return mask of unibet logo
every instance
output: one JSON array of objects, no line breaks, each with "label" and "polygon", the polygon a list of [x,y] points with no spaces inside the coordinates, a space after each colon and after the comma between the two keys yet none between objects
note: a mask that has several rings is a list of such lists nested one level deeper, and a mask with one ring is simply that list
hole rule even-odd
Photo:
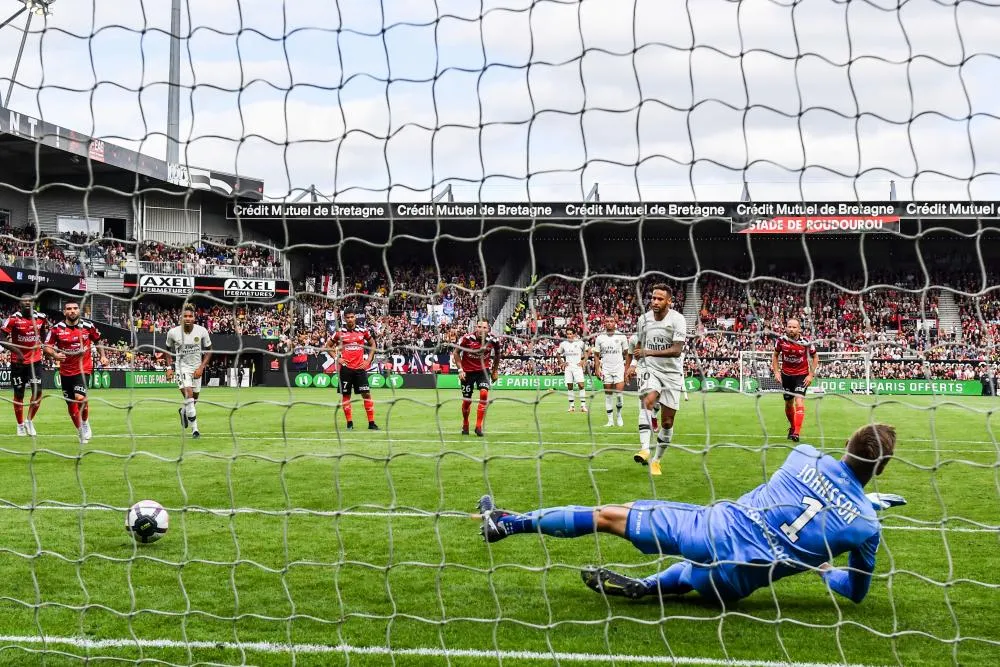
[{"label": "unibet logo", "polygon": [[393,374],[388,377],[388,386],[394,389],[398,389],[403,387],[404,383],[404,379],[402,375],[397,374]]},{"label": "unibet logo", "polygon": [[320,388],[325,388],[330,386],[330,379],[328,375],[322,373],[316,374],[313,378],[313,386]]},{"label": "unibet logo", "polygon": [[313,377],[308,373],[301,373],[296,376],[295,381],[295,385],[298,387],[308,387],[312,385]]},{"label": "unibet logo", "polygon": [[385,386],[386,382],[385,377],[380,374],[370,374],[368,380],[371,388],[381,388]]}]

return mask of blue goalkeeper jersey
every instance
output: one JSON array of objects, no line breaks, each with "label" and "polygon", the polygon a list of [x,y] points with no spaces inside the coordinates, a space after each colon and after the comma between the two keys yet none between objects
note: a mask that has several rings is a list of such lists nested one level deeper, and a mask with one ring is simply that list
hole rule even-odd
[{"label": "blue goalkeeper jersey", "polygon": [[803,565],[816,567],[848,552],[851,572],[831,571],[823,576],[832,589],[858,603],[867,592],[880,538],[880,524],[862,485],[847,465],[809,445],[803,444],[796,447],[770,479],[735,502],[720,503],[715,510],[724,512],[727,536],[725,549],[720,549],[720,559],[735,563],[720,565],[722,573],[741,598],[776,580],[803,571]]}]

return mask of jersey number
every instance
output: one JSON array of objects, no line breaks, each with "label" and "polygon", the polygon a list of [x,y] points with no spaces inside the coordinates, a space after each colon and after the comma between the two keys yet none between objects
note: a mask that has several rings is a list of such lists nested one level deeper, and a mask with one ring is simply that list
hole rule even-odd
[{"label": "jersey number", "polygon": [[802,499],[802,503],[806,505],[806,509],[790,524],[784,523],[779,527],[791,543],[795,543],[798,539],[798,534],[816,515],[824,506],[819,500],[805,495]]}]

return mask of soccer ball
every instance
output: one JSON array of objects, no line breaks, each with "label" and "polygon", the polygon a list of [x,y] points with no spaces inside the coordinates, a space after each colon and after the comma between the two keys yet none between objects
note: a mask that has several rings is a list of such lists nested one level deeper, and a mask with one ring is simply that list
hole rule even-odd
[{"label": "soccer ball", "polygon": [[167,533],[169,522],[169,516],[166,510],[156,501],[144,500],[134,504],[129,508],[125,521],[125,529],[137,542],[145,544],[155,542],[162,538]]}]

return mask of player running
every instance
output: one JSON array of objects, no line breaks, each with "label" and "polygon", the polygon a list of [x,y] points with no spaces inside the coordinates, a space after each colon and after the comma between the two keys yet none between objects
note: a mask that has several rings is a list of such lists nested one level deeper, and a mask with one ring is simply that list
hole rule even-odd
[{"label": "player running", "polygon": [[[517,514],[494,508],[490,495],[480,499],[481,532],[488,543],[519,533],[538,533],[559,537],[577,537],[603,531],[627,539],[644,554],[680,555],[686,560],[645,579],[632,578],[601,568],[588,568],[581,572],[585,585],[598,592],[635,599],[650,595],[682,595],[693,590],[707,598],[727,602],[738,600],[789,575],[815,570],[832,590],[858,604],[867,596],[882,528],[874,510],[906,504],[900,495],[863,492],[870,479],[882,473],[893,454],[896,441],[895,428],[881,424],[861,426],[847,441],[845,454],[838,460],[806,444],[796,446],[770,480],[734,501],[722,501],[706,506],[655,500],[592,508],[568,506]],[[847,570],[832,568],[830,561],[847,551],[850,555]]]},{"label": "player running", "polygon": [[[0,330],[0,346],[9,350],[11,354],[12,383],[14,396],[13,407],[17,424],[16,435],[21,437],[37,435],[33,422],[42,401],[42,360],[43,352],[42,345],[48,326],[48,320],[46,315],[33,309],[32,295],[24,294],[20,300],[20,309],[4,320]],[[29,385],[31,389],[31,397],[26,419],[24,413],[24,392]]]},{"label": "player running", "polygon": [[566,329],[566,340],[562,341],[557,349],[557,353],[563,358],[564,376],[569,404],[568,412],[575,412],[574,387],[578,390],[582,413],[587,412],[584,370],[584,365],[588,357],[588,352],[584,341],[578,339],[573,329]]},{"label": "player running", "polygon": [[[358,326],[356,313],[347,310],[344,315],[344,325],[328,341],[325,349],[339,361],[339,376],[342,405],[348,430],[353,430],[351,396],[353,391],[362,395],[364,408],[367,416],[369,430],[379,430],[375,420],[374,403],[372,399],[368,382],[368,371],[373,362],[376,351],[376,344],[374,338],[367,328]],[[367,356],[365,352],[365,345],[369,346]]]},{"label": "player running", "polygon": [[[500,359],[500,345],[498,340],[491,335],[488,320],[479,320],[476,326],[476,330],[465,334],[456,342],[452,354],[452,365],[460,369],[458,374],[462,393],[462,414],[463,420],[462,435],[469,435],[469,420],[473,390],[478,388],[479,396],[475,432],[476,436],[483,437],[483,425],[488,403],[488,395],[492,383],[498,379]],[[487,358],[492,359],[487,372]]]},{"label": "player running", "polygon": [[798,443],[805,412],[805,404],[804,397],[818,370],[819,364],[818,354],[814,344],[803,337],[800,322],[794,318],[787,321],[785,335],[778,338],[772,357],[772,371],[775,378],[782,387],[785,404],[785,414],[790,426],[788,432],[787,438]]},{"label": "player running", "polygon": [[182,426],[186,430],[190,425],[192,438],[200,438],[200,431],[198,426],[196,404],[200,395],[203,374],[212,356],[212,343],[210,334],[206,328],[195,323],[196,315],[194,306],[184,305],[181,324],[170,329],[167,334],[165,344],[166,349],[165,360],[167,364],[166,379],[170,381],[175,377],[185,403],[178,411]]},{"label": "player running", "polygon": [[[658,283],[651,287],[650,309],[639,318],[635,335],[635,344],[628,361],[633,357],[638,361],[635,367],[629,363],[626,373],[626,382],[633,372],[638,372],[640,404],[639,423],[640,451],[633,456],[635,462],[649,466],[651,476],[662,475],[660,460],[672,438],[674,419],[679,406],[679,398],[684,389],[683,362],[687,326],[683,315],[672,308],[673,298],[670,288],[666,284]],[[656,405],[660,407],[659,427],[656,431],[657,449],[651,459],[649,449]]]},{"label": "player running", "polygon": [[[72,422],[78,431],[80,443],[85,445],[93,436],[89,422],[89,403],[87,397],[87,383],[84,377],[83,362],[85,355],[89,353],[91,345],[98,343],[101,337],[99,331],[93,323],[81,319],[79,302],[69,301],[64,306],[63,311],[64,319],[51,327],[45,342],[44,351],[47,356],[59,362],[59,371],[62,390]],[[107,358],[101,353],[100,364],[107,365]]]},{"label": "player running", "polygon": [[625,357],[629,349],[628,339],[617,331],[617,322],[613,316],[604,317],[605,332],[596,337],[594,346],[595,374],[600,377],[604,386],[605,406],[608,420],[605,426],[624,425],[622,415],[625,374]]}]

